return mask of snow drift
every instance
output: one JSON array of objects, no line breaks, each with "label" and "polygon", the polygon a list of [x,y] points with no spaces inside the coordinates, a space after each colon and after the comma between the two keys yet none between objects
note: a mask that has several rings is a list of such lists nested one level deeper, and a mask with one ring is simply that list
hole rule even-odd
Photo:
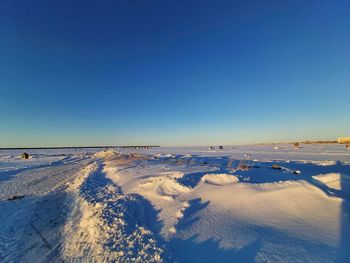
[{"label": "snow drift", "polygon": [[205,174],[201,179],[202,182],[205,182],[211,184],[220,186],[225,185],[237,183],[239,182],[239,179],[235,176],[228,174]]}]

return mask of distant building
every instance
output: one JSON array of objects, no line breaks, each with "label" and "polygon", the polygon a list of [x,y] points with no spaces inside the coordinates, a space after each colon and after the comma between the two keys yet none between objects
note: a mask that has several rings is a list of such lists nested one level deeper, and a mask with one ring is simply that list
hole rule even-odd
[{"label": "distant building", "polygon": [[350,143],[350,137],[341,137],[337,139],[338,143],[339,143],[343,144]]},{"label": "distant building", "polygon": [[219,146],[219,149],[224,149],[224,147],[223,146]]}]

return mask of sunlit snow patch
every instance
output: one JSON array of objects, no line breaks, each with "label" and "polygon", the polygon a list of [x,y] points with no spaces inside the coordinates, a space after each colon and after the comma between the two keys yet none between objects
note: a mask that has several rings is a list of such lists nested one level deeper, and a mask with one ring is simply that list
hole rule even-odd
[{"label": "sunlit snow patch", "polygon": [[94,157],[99,158],[109,158],[107,159],[118,157],[122,154],[121,153],[115,150],[106,150],[104,151],[100,151],[94,154]]},{"label": "sunlit snow patch", "polygon": [[315,179],[326,185],[330,188],[337,190],[342,190],[341,183],[341,178],[345,179],[346,180],[350,183],[350,177],[339,173],[328,173],[330,174],[325,174],[314,176],[312,177]]},{"label": "sunlit snow patch", "polygon": [[190,190],[190,189],[176,182],[174,179],[165,176],[163,177],[157,177],[149,178],[140,183],[140,189],[141,187],[143,193],[147,193],[149,195],[161,197],[165,199],[173,198],[185,192],[191,191]]},{"label": "sunlit snow patch", "polygon": [[205,174],[201,179],[202,182],[205,182],[210,184],[219,185],[225,185],[237,183],[239,182],[239,179],[235,176],[228,174]]}]

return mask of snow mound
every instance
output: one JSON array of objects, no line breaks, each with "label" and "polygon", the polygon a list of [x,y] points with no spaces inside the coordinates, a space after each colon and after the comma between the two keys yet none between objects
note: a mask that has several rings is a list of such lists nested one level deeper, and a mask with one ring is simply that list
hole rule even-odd
[{"label": "snow mound", "polygon": [[157,239],[156,235],[152,232],[146,220],[147,212],[147,202],[137,195],[130,194],[124,195],[119,187],[106,180],[101,179],[101,174],[93,173],[83,179],[81,184],[77,190],[73,193],[75,197],[71,213],[63,230],[64,234],[63,255],[63,262],[84,262],[88,259],[94,259],[91,261],[100,262],[167,262],[168,255],[164,244]]},{"label": "snow mound", "polygon": [[190,190],[190,189],[178,183],[173,179],[168,177],[153,177],[155,178],[150,178],[141,183],[140,186],[143,190],[143,191],[147,192],[152,195],[157,196],[170,197],[174,198],[178,196],[183,193],[191,191]]},{"label": "snow mound", "polygon": [[202,182],[204,182],[215,185],[222,186],[220,185],[225,185],[237,183],[239,182],[239,179],[235,176],[228,174],[205,174],[201,179]]},{"label": "snow mound", "polygon": [[106,150],[104,151],[100,151],[94,154],[94,157],[97,158],[104,158],[109,159],[118,157],[122,154],[121,153],[115,150]]}]

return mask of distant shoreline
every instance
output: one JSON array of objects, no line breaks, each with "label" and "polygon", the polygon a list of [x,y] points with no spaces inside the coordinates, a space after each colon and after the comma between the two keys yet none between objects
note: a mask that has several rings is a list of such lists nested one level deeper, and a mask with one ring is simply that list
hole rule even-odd
[{"label": "distant shoreline", "polygon": [[[123,149],[127,148],[142,149],[157,148],[162,146],[158,145],[123,145],[121,146],[69,146],[35,147],[0,147],[0,150],[35,150],[58,149],[116,149],[118,148]],[[283,142],[271,142],[261,143],[243,144],[246,145],[254,145],[259,146],[270,145],[293,144],[297,143],[302,144],[337,144],[339,143],[335,140],[328,140],[310,141],[305,141]],[[167,147],[194,147],[192,146],[164,146]],[[238,146],[233,144],[232,145],[228,145],[224,144],[225,147],[232,146]],[[207,147],[209,145],[202,145],[203,147]]]},{"label": "distant shoreline", "polygon": [[287,142],[278,142],[262,143],[257,143],[253,145],[269,145],[286,144],[292,144],[296,143],[303,144],[337,144],[339,143],[335,140],[327,140],[323,141],[322,140],[318,141],[303,141]]},{"label": "distant shoreline", "polygon": [[153,145],[127,145],[125,146],[69,146],[45,147],[0,147],[0,150],[19,150],[38,149],[95,149],[100,148],[104,149],[117,148],[154,148],[159,147],[161,146]]}]

